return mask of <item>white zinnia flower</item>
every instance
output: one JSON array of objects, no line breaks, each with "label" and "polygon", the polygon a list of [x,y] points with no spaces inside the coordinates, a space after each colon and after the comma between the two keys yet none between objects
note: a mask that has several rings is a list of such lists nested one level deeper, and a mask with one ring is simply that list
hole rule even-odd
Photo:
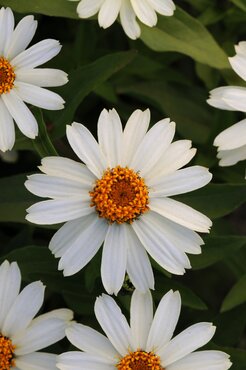
[{"label": "white zinnia flower", "polygon": [[[105,29],[111,26],[116,20],[119,14],[120,18],[120,21],[125,32],[129,38],[134,39],[140,38],[141,31],[140,27],[136,19],[136,17],[144,24],[150,27],[157,25],[157,13],[166,16],[172,16],[175,9],[175,5],[172,0],[80,0],[77,9],[79,17],[84,18],[88,18],[98,13],[98,22],[101,27]],[[69,0],[72,1],[79,1],[77,0]]]},{"label": "white zinnia flower", "polygon": [[39,316],[33,319],[39,310],[43,302],[44,296],[44,286],[39,280],[28,285],[20,292],[21,278],[19,267],[16,262],[10,263],[6,261],[0,265],[0,364],[0,370],[30,370],[39,369],[56,370],[56,355],[51,353],[37,352],[39,350],[49,346],[65,337],[65,329],[72,318],[72,311],[65,309],[54,310],[48,313]]},{"label": "white zinnia flower", "polygon": [[15,137],[14,120],[22,133],[26,136],[33,139],[38,135],[38,126],[35,118],[24,102],[49,110],[54,110],[63,109],[63,99],[57,94],[41,87],[61,86],[67,82],[67,74],[61,70],[53,69],[40,69],[36,67],[45,63],[59,53],[61,46],[58,41],[51,39],[47,39],[39,42],[26,50],[34,35],[37,27],[37,23],[32,16],[27,16],[22,19],[14,30],[14,17],[10,8],[1,8],[0,11],[0,150],[4,151],[12,149],[15,142]]},{"label": "white zinnia flower", "polygon": [[[214,145],[218,147],[218,153],[217,157],[220,159],[219,166],[230,166],[235,164],[239,161],[246,160],[246,119],[244,119],[221,132],[214,140]],[[230,87],[220,87],[215,89],[210,92],[210,97],[207,102],[214,107],[227,110],[246,112],[246,87],[228,86]],[[235,72],[246,82],[246,43],[245,41],[235,45],[236,55],[233,57],[229,58],[230,63]]]},{"label": "white zinnia flower", "polygon": [[197,370],[226,370],[230,368],[231,364],[229,357],[225,352],[210,350],[193,352],[197,349],[208,343],[215,333],[215,328],[211,323],[203,322],[192,325],[171,340],[180,314],[181,302],[179,292],[170,291],[162,298],[153,318],[153,304],[150,292],[142,293],[136,290],[132,294],[130,313],[130,327],[115,301],[110,296],[104,295],[96,299],[95,308],[95,314],[100,325],[107,336],[106,337],[90,327],[75,323],[66,329],[66,334],[71,343],[83,352],[77,351],[64,353],[59,356],[57,366],[61,370],[86,370],[90,369],[99,370]]},{"label": "white zinnia flower", "polygon": [[27,220],[37,224],[53,224],[68,221],[52,238],[49,247],[56,257],[61,257],[58,268],[64,271],[65,276],[71,275],[82,269],[93,258],[104,241],[101,270],[103,284],[108,293],[117,293],[121,288],[126,270],[135,287],[143,291],[154,286],[153,272],[146,251],[165,269],[175,274],[184,274],[186,268],[191,268],[190,263],[185,253],[200,254],[203,241],[195,231],[208,232],[211,222],[207,217],[188,206],[168,197],[197,189],[207,184],[212,176],[205,167],[195,166],[179,170],[183,166],[188,163],[195,154],[196,150],[191,148],[190,140],[182,140],[171,143],[175,132],[175,123],[166,118],[156,124],[147,132],[150,120],[150,112],[137,110],[130,117],[123,132],[118,113],[114,110],[103,110],[98,121],[98,144],[86,127],[78,123],[67,126],[67,138],[72,148],[85,165],[76,162],[70,159],[59,157],[47,157],[42,160],[41,170],[45,174],[37,174],[29,176],[25,184],[27,189],[38,196],[52,198],[35,204],[28,209]]}]

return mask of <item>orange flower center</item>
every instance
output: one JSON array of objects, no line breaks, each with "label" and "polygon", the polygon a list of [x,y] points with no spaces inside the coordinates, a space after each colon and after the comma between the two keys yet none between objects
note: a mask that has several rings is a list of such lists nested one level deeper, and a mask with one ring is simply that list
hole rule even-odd
[{"label": "orange flower center", "polygon": [[91,206],[95,206],[96,210],[100,216],[106,219],[111,223],[116,222],[119,224],[126,222],[132,223],[135,219],[148,210],[148,204],[149,200],[148,195],[148,189],[143,179],[136,173],[132,170],[126,167],[124,168],[118,166],[114,168],[108,169],[100,180],[97,180],[94,189],[90,193],[92,200]]},{"label": "orange flower center", "polygon": [[14,84],[15,76],[14,70],[8,60],[3,57],[0,57],[0,95],[4,93],[5,93],[9,92],[12,88]]},{"label": "orange flower center", "polygon": [[164,370],[160,363],[160,358],[152,352],[147,352],[149,353],[139,350],[138,350],[134,352],[131,352],[120,360],[120,361],[116,366],[118,370]]},{"label": "orange flower center", "polygon": [[0,333],[0,370],[9,370],[16,365],[15,364],[13,357],[14,357],[14,352],[15,346],[13,345],[11,340],[4,336]]}]

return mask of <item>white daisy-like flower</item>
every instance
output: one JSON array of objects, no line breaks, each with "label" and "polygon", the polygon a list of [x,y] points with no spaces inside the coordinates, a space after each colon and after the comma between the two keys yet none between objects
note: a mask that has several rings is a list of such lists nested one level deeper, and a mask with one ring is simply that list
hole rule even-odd
[{"label": "white daisy-like flower", "polygon": [[[214,145],[218,147],[218,153],[217,157],[220,159],[219,166],[230,166],[235,164],[238,162],[246,159],[246,119],[244,119],[221,132],[214,140]],[[246,87],[231,86],[226,87],[220,87],[210,91],[210,97],[207,101],[211,106],[222,109],[236,111],[246,112]],[[234,71],[246,82],[246,41],[244,41],[235,46],[236,54],[234,57],[230,57],[229,61]]]},{"label": "white daisy-like flower", "polygon": [[200,254],[201,250],[200,245],[204,243],[196,232],[208,232],[212,222],[201,213],[169,197],[197,189],[207,184],[212,176],[206,168],[198,166],[179,169],[189,162],[196,152],[189,140],[182,140],[171,143],[175,133],[175,123],[166,118],[157,123],[147,132],[150,120],[150,112],[137,110],[131,115],[123,132],[120,118],[114,109],[109,111],[103,109],[98,122],[98,143],[86,127],[76,122],[67,127],[67,138],[73,150],[85,165],[66,158],[58,157],[47,157],[43,159],[40,169],[44,174],[37,174],[29,176],[25,184],[28,190],[38,196],[52,198],[35,204],[28,208],[26,219],[37,224],[54,224],[68,221],[55,233],[48,247],[56,257],[60,257],[59,269],[64,271],[65,276],[72,275],[82,269],[92,258],[104,241],[101,269],[102,281],[107,292],[117,294],[123,283],[126,270],[135,287],[142,291],[154,287],[154,279],[152,269],[146,251],[166,270],[175,274],[184,274],[186,268],[191,268],[190,263],[185,253]]},{"label": "white daisy-like flower", "polygon": [[61,70],[44,68],[42,69],[36,67],[45,63],[59,53],[61,46],[57,40],[47,39],[39,42],[26,50],[34,35],[37,27],[37,23],[31,15],[23,18],[14,29],[14,17],[11,8],[0,8],[0,150],[4,151],[12,149],[15,142],[15,137],[14,120],[22,133],[26,136],[33,139],[38,135],[38,127],[36,119],[24,102],[49,110],[56,110],[63,109],[64,100],[59,95],[42,87],[47,87],[64,85],[67,81],[67,74]]},{"label": "white daisy-like flower", "polygon": [[38,312],[43,302],[44,296],[44,285],[39,280],[28,285],[20,292],[21,276],[17,263],[5,261],[0,265],[0,364],[0,370],[56,370],[56,355],[38,351],[49,346],[65,337],[65,329],[69,324],[73,316],[72,311],[65,309],[58,309],[34,318]]},{"label": "white daisy-like flower", "polygon": [[153,304],[150,292],[142,293],[135,290],[132,296],[130,311],[130,326],[112,297],[104,295],[96,299],[95,308],[95,314],[99,323],[107,337],[89,327],[75,323],[66,329],[66,334],[71,343],[80,350],[85,352],[76,351],[64,353],[59,356],[57,366],[60,370],[149,370],[226,370],[230,368],[231,364],[229,357],[225,352],[211,350],[195,351],[199,348],[208,343],[215,333],[215,328],[211,323],[203,322],[190,326],[172,339],[173,334],[179,317],[181,306],[180,293],[171,291],[164,295],[153,317]]},{"label": "white daisy-like flower", "polygon": [[[166,16],[172,16],[176,7],[172,0],[80,0],[77,8],[77,12],[80,18],[88,18],[98,13],[98,22],[100,26],[105,29],[111,26],[116,20],[119,14],[121,24],[128,37],[132,39],[140,38],[141,30],[136,18],[145,25],[152,27],[157,24],[157,13]],[[72,1],[79,1],[77,0],[69,0]]]}]

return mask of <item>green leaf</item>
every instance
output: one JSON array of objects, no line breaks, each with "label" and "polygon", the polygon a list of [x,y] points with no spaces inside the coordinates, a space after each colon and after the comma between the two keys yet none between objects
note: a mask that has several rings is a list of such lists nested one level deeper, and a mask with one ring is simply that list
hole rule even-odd
[{"label": "green leaf", "polygon": [[76,8],[78,3],[76,2],[65,0],[52,0],[48,1],[44,0],[0,0],[0,6],[10,7],[14,11],[21,13],[36,13],[53,16],[72,18],[78,18],[76,11]]},{"label": "green leaf", "polygon": [[245,0],[230,0],[241,9],[246,12],[246,4]]},{"label": "green leaf", "polygon": [[145,44],[153,50],[162,52],[169,51],[179,52],[189,56],[199,62],[220,69],[230,68],[226,53],[221,49],[207,29],[196,19],[191,16],[183,10],[177,7],[173,17],[164,17],[159,16],[157,27],[152,28],[142,25],[141,28],[142,29],[141,38]]},{"label": "green leaf", "polygon": [[202,254],[194,256],[189,256],[191,263],[192,269],[196,270],[208,267],[221,260],[225,259],[238,252],[238,250],[242,248],[246,243],[246,237],[240,236],[217,236],[209,237],[203,237],[205,244],[202,249]]},{"label": "green leaf", "polygon": [[209,184],[209,185],[193,192],[177,196],[174,198],[202,212],[212,219],[215,219],[226,215],[230,213],[236,209],[246,201],[246,186],[243,184]]},{"label": "green leaf", "polygon": [[229,310],[241,304],[246,302],[246,275],[242,276],[232,288],[227,295],[222,303],[221,312],[224,312]]},{"label": "green leaf", "polygon": [[69,82],[63,89],[62,95],[66,102],[65,109],[58,113],[58,111],[54,117],[54,136],[57,137],[63,136],[65,132],[65,125],[71,123],[74,117],[74,114],[80,104],[87,95],[106,81],[114,74],[130,63],[136,55],[136,51],[131,51],[127,52],[121,52],[107,55],[90,64],[81,67],[69,73]]}]

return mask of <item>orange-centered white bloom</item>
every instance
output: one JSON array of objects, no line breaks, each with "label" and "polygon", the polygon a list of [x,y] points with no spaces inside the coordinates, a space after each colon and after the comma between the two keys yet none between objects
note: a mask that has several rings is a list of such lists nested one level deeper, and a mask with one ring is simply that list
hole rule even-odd
[{"label": "orange-centered white bloom", "polygon": [[130,326],[114,300],[110,296],[104,295],[96,299],[95,308],[96,317],[106,336],[87,326],[75,323],[66,329],[66,334],[71,343],[81,351],[68,352],[58,356],[57,367],[61,370],[85,370],[89,369],[104,370],[213,370],[227,370],[232,366],[227,354],[223,352],[210,350],[202,351],[195,351],[199,348],[208,343],[215,333],[215,328],[211,323],[203,322],[192,325],[173,338],[173,334],[179,317],[181,306],[181,300],[178,292],[169,291],[161,300],[154,316],[153,313],[153,304],[150,292],[142,293],[135,290],[132,296],[130,311]]},{"label": "orange-centered white bloom", "polygon": [[21,132],[28,137],[34,139],[38,134],[38,126],[35,118],[24,102],[49,110],[54,110],[63,109],[63,100],[59,95],[42,87],[60,86],[67,82],[67,74],[61,70],[44,68],[40,69],[36,67],[45,63],[59,53],[61,47],[58,41],[50,39],[44,40],[26,49],[34,36],[37,26],[37,21],[35,21],[33,16],[25,16],[14,29],[14,17],[11,8],[0,8],[0,150],[4,152],[11,149],[15,142],[15,137],[14,120]]},{"label": "orange-centered white bloom", "polygon": [[137,39],[141,35],[141,30],[136,18],[145,25],[152,27],[157,24],[157,13],[166,16],[172,16],[176,7],[172,0],[79,0],[74,0],[79,2],[77,9],[79,17],[84,18],[88,18],[98,13],[98,23],[103,29],[110,27],[117,19],[118,15],[123,28],[128,37],[132,39]]},{"label": "orange-centered white bloom", "polygon": [[150,112],[137,110],[132,114],[123,130],[119,116],[115,110],[107,111],[103,109],[98,122],[98,143],[84,125],[74,123],[67,127],[67,138],[74,151],[85,164],[78,163],[70,159],[59,157],[49,157],[42,159],[41,171],[45,174],[30,175],[25,184],[28,190],[41,197],[53,198],[35,204],[28,209],[27,220],[39,224],[55,224],[61,222],[67,222],[52,238],[49,247],[54,255],[61,258],[58,266],[66,276],[76,273],[86,265],[104,243],[102,257],[101,272],[103,284],[108,292],[117,294],[123,283],[126,270],[135,287],[143,291],[154,286],[154,277],[146,251],[165,269],[174,274],[183,274],[190,264],[185,252],[196,254],[201,253],[202,240],[196,232],[208,232],[212,222],[205,216],[186,205],[170,198],[170,196],[188,192],[200,188],[208,183],[212,176],[206,168],[198,166],[179,169],[188,163],[197,151],[191,147],[191,141],[182,140],[172,143],[176,125],[167,118],[157,123],[147,132],[150,120]]},{"label": "orange-centered white bloom", "polygon": [[39,350],[49,346],[65,337],[65,329],[73,316],[72,311],[65,309],[58,309],[34,318],[43,303],[44,293],[44,285],[39,281],[29,284],[20,293],[21,278],[20,271],[16,262],[10,263],[6,261],[0,265],[0,364],[0,370],[17,370],[40,369],[55,370],[56,355],[51,353],[39,352]]}]

